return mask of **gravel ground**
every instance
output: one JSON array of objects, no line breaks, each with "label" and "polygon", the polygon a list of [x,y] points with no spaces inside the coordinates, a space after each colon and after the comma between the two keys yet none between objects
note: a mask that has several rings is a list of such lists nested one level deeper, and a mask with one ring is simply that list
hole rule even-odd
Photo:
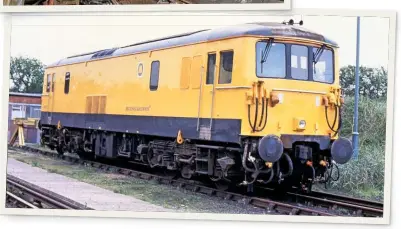
[{"label": "gravel ground", "polygon": [[74,164],[61,160],[51,158],[36,154],[19,151],[9,150],[8,156],[20,161],[43,169],[55,173],[62,175],[103,188],[126,195],[161,206],[165,208],[172,209],[178,212],[203,213],[247,214],[270,214],[266,210],[248,205],[243,204],[242,201],[233,201],[198,193],[194,193],[180,188],[156,183],[153,180],[149,181],[119,174],[107,172],[90,167]]}]

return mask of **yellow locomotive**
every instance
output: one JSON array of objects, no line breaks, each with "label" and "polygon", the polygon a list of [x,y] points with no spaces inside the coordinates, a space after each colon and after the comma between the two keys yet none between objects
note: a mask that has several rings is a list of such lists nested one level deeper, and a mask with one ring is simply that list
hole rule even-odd
[{"label": "yellow locomotive", "polygon": [[276,23],[251,23],[182,34],[65,58],[47,67],[45,71],[40,125],[42,143],[62,153],[69,151],[86,158],[97,157],[118,158],[145,163],[151,167],[162,167],[169,171],[174,171],[189,179],[193,176],[207,176],[216,183],[231,183],[248,185],[255,183],[289,184],[310,188],[314,181],[328,181],[332,165],[346,163],[352,156],[352,144],[348,139],[338,137],[341,121],[342,92],[339,84],[338,47],[336,43],[321,35],[298,26]]}]

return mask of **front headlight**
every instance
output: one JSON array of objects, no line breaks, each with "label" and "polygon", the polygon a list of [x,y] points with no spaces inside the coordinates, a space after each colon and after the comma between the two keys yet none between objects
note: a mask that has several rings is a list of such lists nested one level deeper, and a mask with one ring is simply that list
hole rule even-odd
[{"label": "front headlight", "polygon": [[298,125],[300,129],[305,129],[306,125],[306,121],[304,120],[300,120],[299,123],[299,125]]},{"label": "front headlight", "polygon": [[306,127],[306,122],[304,118],[302,117],[297,117],[293,119],[293,130],[296,131],[304,131]]}]

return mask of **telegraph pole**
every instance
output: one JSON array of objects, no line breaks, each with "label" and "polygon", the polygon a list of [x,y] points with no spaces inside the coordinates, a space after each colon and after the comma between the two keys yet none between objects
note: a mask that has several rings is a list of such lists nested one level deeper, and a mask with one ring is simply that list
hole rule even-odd
[{"label": "telegraph pole", "polygon": [[358,143],[358,134],[359,136],[358,129],[358,113],[359,93],[359,64],[360,34],[360,18],[358,15],[357,20],[357,31],[356,52],[356,57],[355,78],[355,94],[354,115],[354,123],[352,136],[353,148],[354,154],[353,152],[353,156],[356,160],[358,157],[359,150]]}]

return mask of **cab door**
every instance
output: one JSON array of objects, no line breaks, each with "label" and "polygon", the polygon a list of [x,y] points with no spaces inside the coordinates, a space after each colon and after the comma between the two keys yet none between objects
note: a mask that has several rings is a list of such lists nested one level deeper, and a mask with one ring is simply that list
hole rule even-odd
[{"label": "cab door", "polygon": [[54,101],[55,77],[55,73],[50,73],[52,74],[48,74],[47,84],[48,100],[48,105],[47,103],[48,111],[48,124],[51,124],[52,122],[52,114],[54,107]]},{"label": "cab door", "polygon": [[198,120],[197,129],[200,139],[210,140],[212,136],[213,126],[213,118],[214,102],[215,90],[216,78],[218,70],[218,57],[217,52],[210,52],[205,55],[205,64],[202,68],[202,75],[200,85],[199,103],[198,114]]}]

